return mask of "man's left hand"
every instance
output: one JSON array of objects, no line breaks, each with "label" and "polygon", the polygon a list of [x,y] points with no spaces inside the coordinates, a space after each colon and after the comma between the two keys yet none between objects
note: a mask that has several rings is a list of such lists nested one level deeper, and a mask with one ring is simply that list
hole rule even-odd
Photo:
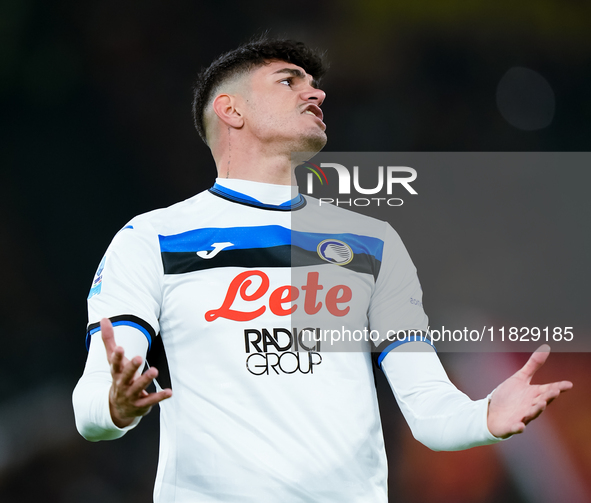
[{"label": "man's left hand", "polygon": [[489,405],[487,423],[489,431],[495,436],[501,438],[507,438],[513,434],[522,433],[528,423],[539,416],[551,402],[563,392],[572,388],[573,384],[568,381],[563,381],[539,385],[530,385],[534,373],[544,364],[549,355],[550,349],[549,345],[543,345],[534,352],[524,366],[500,385],[494,392]]}]

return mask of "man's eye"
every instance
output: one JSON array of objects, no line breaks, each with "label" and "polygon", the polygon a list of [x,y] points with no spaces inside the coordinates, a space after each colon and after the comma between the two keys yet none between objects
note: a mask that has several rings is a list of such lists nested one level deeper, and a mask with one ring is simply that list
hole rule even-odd
[{"label": "man's eye", "polygon": [[280,83],[282,83],[288,86],[291,86],[292,82],[292,80],[291,78],[287,78],[280,81]]}]

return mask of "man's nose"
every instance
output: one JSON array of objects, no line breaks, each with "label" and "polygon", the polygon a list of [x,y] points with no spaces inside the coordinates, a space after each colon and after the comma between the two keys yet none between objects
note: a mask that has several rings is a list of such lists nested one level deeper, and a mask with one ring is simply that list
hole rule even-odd
[{"label": "man's nose", "polygon": [[304,101],[308,101],[317,105],[317,106],[321,106],[326,97],[326,93],[320,89],[311,88],[303,93],[302,94],[302,98]]}]

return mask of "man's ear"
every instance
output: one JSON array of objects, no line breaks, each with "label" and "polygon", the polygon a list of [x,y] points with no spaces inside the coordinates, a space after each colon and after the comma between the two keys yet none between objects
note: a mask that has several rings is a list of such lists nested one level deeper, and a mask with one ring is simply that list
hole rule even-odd
[{"label": "man's ear", "polygon": [[241,113],[236,109],[237,101],[236,96],[225,94],[219,94],[214,100],[212,105],[215,113],[224,124],[234,128],[241,128],[244,123],[244,119]]}]

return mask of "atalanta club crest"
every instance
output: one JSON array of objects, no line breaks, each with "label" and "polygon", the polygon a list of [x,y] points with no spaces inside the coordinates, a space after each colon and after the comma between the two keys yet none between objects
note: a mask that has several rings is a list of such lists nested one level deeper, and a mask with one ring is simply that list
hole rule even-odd
[{"label": "atalanta club crest", "polygon": [[323,259],[328,262],[342,266],[350,263],[353,259],[354,254],[350,246],[342,241],[334,239],[327,239],[318,244],[317,251],[318,255]]}]

